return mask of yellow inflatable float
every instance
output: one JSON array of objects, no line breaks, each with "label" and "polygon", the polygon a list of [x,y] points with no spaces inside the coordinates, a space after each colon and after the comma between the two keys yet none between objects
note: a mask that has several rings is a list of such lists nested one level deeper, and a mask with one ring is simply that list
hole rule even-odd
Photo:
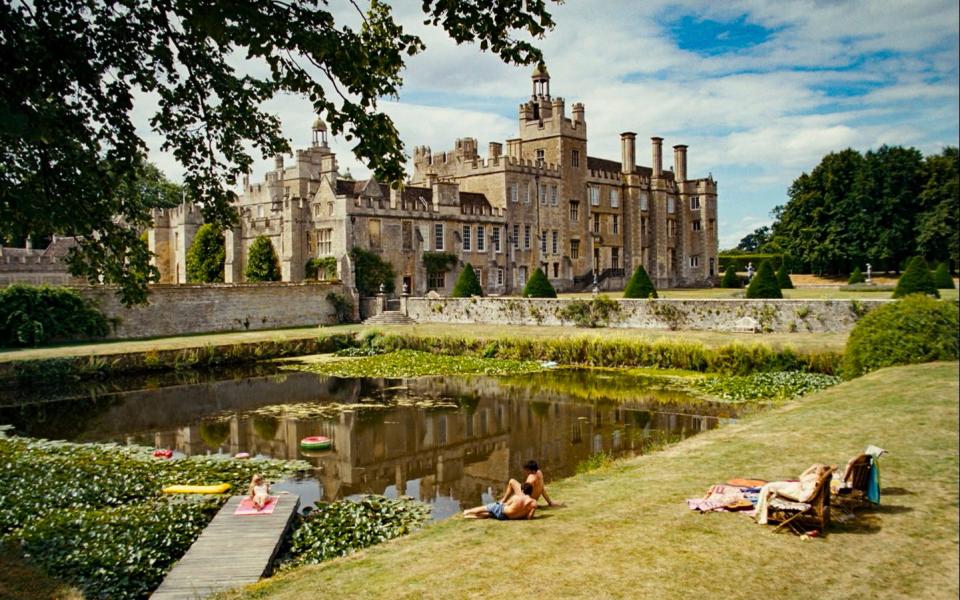
[{"label": "yellow inflatable float", "polygon": [[162,490],[163,493],[172,494],[220,494],[225,493],[230,490],[231,485],[226,483],[215,485],[175,485],[164,487]]}]

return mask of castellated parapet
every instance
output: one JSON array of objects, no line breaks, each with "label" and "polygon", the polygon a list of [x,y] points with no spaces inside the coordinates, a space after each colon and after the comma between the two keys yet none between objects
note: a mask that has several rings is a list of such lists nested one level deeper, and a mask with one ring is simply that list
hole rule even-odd
[{"label": "castellated parapet", "polygon": [[[435,152],[428,146],[413,147],[413,177],[404,185],[389,186],[371,179],[358,181],[339,172],[335,155],[327,145],[325,124],[314,122],[312,146],[278,159],[258,184],[245,177],[237,206],[239,226],[225,233],[227,242],[226,281],[241,282],[249,246],[258,235],[268,236],[280,257],[284,281],[302,281],[308,259],[331,256],[337,260],[339,277],[350,287],[354,275],[349,251],[356,246],[374,252],[392,264],[397,275],[396,291],[449,293],[460,270],[469,262],[478,271],[487,294],[517,294],[535,269],[541,268],[559,290],[584,290],[594,286],[609,290],[622,286],[633,269],[642,264],[659,287],[705,285],[717,279],[717,183],[711,178],[687,179],[687,145],[674,145],[674,167],[663,168],[661,137],[651,137],[652,167],[637,165],[636,133],[622,133],[620,162],[589,156],[585,105],[575,102],[568,117],[565,99],[550,95],[550,78],[543,64],[534,69],[530,98],[518,106],[518,137],[489,143],[483,157],[476,137],[456,138],[452,149]],[[158,214],[150,243],[166,281],[181,282],[186,250],[200,222],[198,211],[186,206]],[[424,260],[424,253],[443,253],[450,258]]]}]

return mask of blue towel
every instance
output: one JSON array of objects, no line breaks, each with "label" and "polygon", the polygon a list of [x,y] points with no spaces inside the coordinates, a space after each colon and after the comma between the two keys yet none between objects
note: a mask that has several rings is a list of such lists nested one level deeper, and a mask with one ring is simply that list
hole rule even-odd
[{"label": "blue towel", "polygon": [[871,502],[876,504],[880,504],[880,476],[878,460],[874,459],[871,462],[868,477],[867,499]]}]

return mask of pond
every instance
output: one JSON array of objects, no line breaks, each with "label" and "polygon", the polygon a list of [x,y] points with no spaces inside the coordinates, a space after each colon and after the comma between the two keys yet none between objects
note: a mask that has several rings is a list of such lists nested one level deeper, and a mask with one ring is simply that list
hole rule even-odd
[{"label": "pond", "polygon": [[[523,462],[538,460],[548,482],[574,474],[579,464],[600,451],[618,457],[649,452],[737,417],[735,406],[705,401],[664,380],[596,369],[559,369],[515,377],[455,376],[402,379],[347,379],[300,372],[278,372],[274,366],[262,365],[250,370],[208,374],[186,373],[155,378],[137,378],[71,389],[33,391],[30,398],[9,390],[0,394],[0,424],[11,424],[18,435],[83,442],[114,442],[174,449],[175,455],[217,454],[231,456],[240,452],[279,459],[304,459],[314,469],[273,487],[301,495],[302,506],[370,494],[413,497],[430,504],[434,520],[492,500],[510,477],[520,477]],[[299,448],[301,438],[320,434],[334,439],[332,450],[307,453]]]}]

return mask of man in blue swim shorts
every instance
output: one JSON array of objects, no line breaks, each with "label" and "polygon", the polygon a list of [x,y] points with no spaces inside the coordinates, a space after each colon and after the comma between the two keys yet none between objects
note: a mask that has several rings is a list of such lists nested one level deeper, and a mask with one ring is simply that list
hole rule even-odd
[{"label": "man in blue swim shorts", "polygon": [[509,520],[532,519],[537,506],[537,501],[531,497],[534,488],[529,482],[521,485],[521,494],[515,494],[505,502],[496,502],[463,511],[463,517],[471,519],[481,519],[492,518],[498,520]]}]

